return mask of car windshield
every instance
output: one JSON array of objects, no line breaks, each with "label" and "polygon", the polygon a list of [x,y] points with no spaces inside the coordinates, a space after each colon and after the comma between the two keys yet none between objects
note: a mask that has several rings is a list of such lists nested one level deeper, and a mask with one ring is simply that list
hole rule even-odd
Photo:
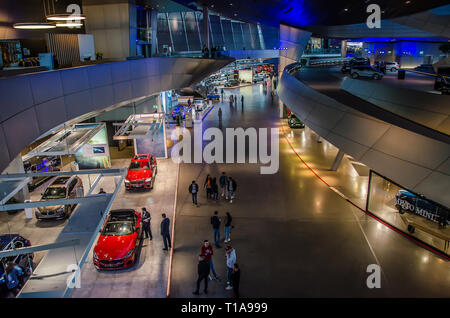
[{"label": "car windshield", "polygon": [[65,198],[66,194],[66,189],[62,187],[52,187],[46,189],[42,197],[42,199],[61,199]]},{"label": "car windshield", "polygon": [[103,236],[120,236],[129,235],[133,233],[133,226],[132,222],[128,221],[121,221],[119,222],[108,222],[105,227],[102,233]]},{"label": "car windshield", "polygon": [[133,163],[132,161],[129,167],[129,170],[144,170],[149,168],[148,163],[149,162],[141,161],[134,161]]}]

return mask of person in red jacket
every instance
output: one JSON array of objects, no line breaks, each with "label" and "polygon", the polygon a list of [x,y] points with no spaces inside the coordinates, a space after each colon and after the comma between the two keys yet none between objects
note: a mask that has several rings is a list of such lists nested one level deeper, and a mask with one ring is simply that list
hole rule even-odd
[{"label": "person in red jacket", "polygon": [[[210,266],[211,271],[214,277],[214,279],[219,280],[219,279],[215,271],[213,262],[212,258],[213,254],[214,254],[213,249],[208,240],[205,240],[201,248],[201,250],[200,254],[205,256],[205,258],[204,260],[208,262]],[[209,276],[210,280],[212,280],[211,276]]]}]

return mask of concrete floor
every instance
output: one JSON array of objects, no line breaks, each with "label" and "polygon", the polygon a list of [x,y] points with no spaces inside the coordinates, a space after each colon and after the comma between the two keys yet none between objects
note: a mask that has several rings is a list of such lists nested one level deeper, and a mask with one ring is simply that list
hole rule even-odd
[{"label": "concrete floor", "polygon": [[[241,292],[243,297],[450,297],[450,264],[413,243],[364,214],[327,187],[301,163],[287,143],[284,137],[280,135],[280,169],[276,175],[259,175],[259,164],[181,164],[180,169],[174,256],[171,297],[193,297],[192,293],[195,289],[197,258],[203,239],[214,240],[209,218],[217,209],[222,219],[227,211],[233,216],[235,227],[232,232],[232,246],[236,249],[237,261],[241,267]],[[218,107],[223,107],[223,127],[276,127],[280,125],[278,114],[278,99],[264,93],[261,84],[250,87],[227,91],[225,95],[236,94],[240,102],[240,94],[245,95],[245,107],[230,107],[227,101],[217,105],[204,122],[205,127],[220,127],[217,114]],[[217,177],[224,170],[238,182],[237,199],[231,204],[224,200],[217,202],[207,201],[203,190],[199,196],[200,207],[193,207],[187,187],[193,179],[202,186],[207,173]],[[323,171],[331,164],[336,150],[318,147],[314,137],[306,132],[304,139],[294,144],[300,152],[306,151],[305,160]],[[336,173],[326,172],[325,177],[329,181],[334,177],[334,184],[356,198],[363,198],[364,190],[363,181],[348,167]],[[368,264],[378,264],[382,267],[381,289],[370,289],[366,287],[367,271]],[[224,289],[225,282],[211,281],[207,297],[228,297],[232,294]],[[224,249],[215,249],[214,259],[216,271],[220,277],[225,278],[225,266]],[[351,174],[357,184],[341,184],[344,174]]]}]

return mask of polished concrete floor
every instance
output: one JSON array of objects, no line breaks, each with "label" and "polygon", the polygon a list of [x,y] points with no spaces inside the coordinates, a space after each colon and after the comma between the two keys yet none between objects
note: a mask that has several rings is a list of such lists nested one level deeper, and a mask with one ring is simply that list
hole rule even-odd
[{"label": "polished concrete floor", "polygon": [[[171,284],[171,297],[193,297],[196,279],[197,259],[203,239],[214,240],[209,218],[215,209],[223,219],[226,212],[230,212],[234,221],[231,245],[236,249],[237,261],[241,267],[241,292],[243,297],[450,297],[450,264],[439,258],[369,217],[327,187],[301,163],[288,144],[284,136],[280,136],[280,170],[274,175],[260,175],[259,164],[181,164],[177,202],[173,272]],[[228,101],[218,104],[203,123],[207,127],[279,127],[281,123],[278,117],[278,100],[265,93],[261,84],[225,92],[226,96],[236,94],[239,101],[238,107],[230,107]],[[306,155],[304,159],[325,174],[324,178],[328,180],[334,179],[333,185],[355,198],[363,200],[365,190],[363,184],[364,168],[357,174],[349,167],[351,158],[346,157],[344,170],[333,174],[326,169],[334,159],[337,150],[317,146],[317,140],[306,130],[304,140],[293,144],[301,154],[305,149]],[[224,170],[238,182],[237,199],[231,203],[222,199],[217,203],[207,201],[203,190],[199,196],[200,207],[193,206],[187,188],[193,179],[202,186],[207,173],[217,177]],[[223,280],[210,282],[209,293],[199,297],[228,297],[232,294],[224,289],[225,264],[223,243],[221,249],[215,248],[214,260],[216,271]],[[366,284],[367,268],[371,264],[380,264],[382,271],[380,289],[369,289]],[[339,174],[351,174],[357,184],[341,184]],[[223,111],[223,121],[221,126],[216,112],[220,106]],[[245,96],[244,108],[240,107],[240,94]],[[293,138],[303,138],[296,133]]]}]

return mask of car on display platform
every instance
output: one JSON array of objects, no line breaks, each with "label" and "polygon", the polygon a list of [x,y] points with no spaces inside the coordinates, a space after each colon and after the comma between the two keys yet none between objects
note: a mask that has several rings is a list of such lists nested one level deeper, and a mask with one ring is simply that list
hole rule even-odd
[{"label": "car on display platform", "polygon": [[94,265],[97,270],[112,270],[128,268],[134,265],[136,258],[136,251],[139,246],[142,233],[142,228],[141,223],[142,219],[141,214],[134,210],[130,209],[122,209],[120,210],[114,210],[110,211],[100,232],[100,235],[94,248],[93,255],[93,261]]},{"label": "car on display platform", "polygon": [[304,128],[305,126],[306,125],[292,113],[288,116],[288,124],[290,128]]},{"label": "car on display platform", "polygon": [[341,72],[345,74],[348,73],[350,73],[352,67],[363,66],[370,66],[370,60],[369,60],[365,58],[354,58],[349,61],[344,63],[342,67],[341,68]]},{"label": "car on display platform", "polygon": [[[59,176],[52,181],[45,190],[41,197],[41,201],[72,199],[84,196],[84,192],[82,179],[77,176]],[[38,207],[35,211],[36,218],[39,220],[46,219],[63,219],[70,216],[77,204],[72,204],[70,205],[61,205]]]},{"label": "car on display platform", "polygon": [[241,83],[237,80],[228,80],[225,84],[224,86],[227,87],[233,87],[241,85],[239,84]]},{"label": "car on display platform", "polygon": [[[33,261],[34,253],[23,254],[0,258],[0,297],[6,297],[8,293],[8,289],[6,283],[7,279],[7,275],[5,272],[7,266],[9,262],[19,265],[22,269],[24,274],[21,278],[21,284],[24,284],[26,280],[30,277],[32,271],[33,265]],[[27,239],[23,237],[18,234],[7,234],[5,235],[0,235],[0,251],[4,252],[9,250],[27,247],[31,247],[31,242]]]},{"label": "car on display platform", "polygon": [[127,174],[124,181],[126,190],[139,189],[152,189],[154,185],[155,179],[157,172],[157,162],[155,156],[148,154],[138,154],[133,157],[129,166]]},{"label": "car on display platform", "polygon": [[350,73],[351,77],[355,79],[360,77],[364,77],[371,78],[378,80],[381,80],[384,74],[370,66],[366,65],[362,65],[360,66],[356,66],[351,68]]},{"label": "car on display platform", "polygon": [[[406,190],[399,190],[396,195],[395,200],[395,207],[401,215],[407,212],[415,214],[434,222],[440,222],[443,217],[445,224],[450,224],[450,214],[448,209],[444,207],[438,205],[430,201],[419,195],[413,193]],[[414,226],[408,224],[408,231],[412,233],[415,231]]]},{"label": "car on display platform", "polygon": [[183,119],[185,119],[186,114],[189,110],[190,112],[190,108],[186,106],[176,106],[174,110],[171,113],[172,119],[175,120],[179,116]]}]

